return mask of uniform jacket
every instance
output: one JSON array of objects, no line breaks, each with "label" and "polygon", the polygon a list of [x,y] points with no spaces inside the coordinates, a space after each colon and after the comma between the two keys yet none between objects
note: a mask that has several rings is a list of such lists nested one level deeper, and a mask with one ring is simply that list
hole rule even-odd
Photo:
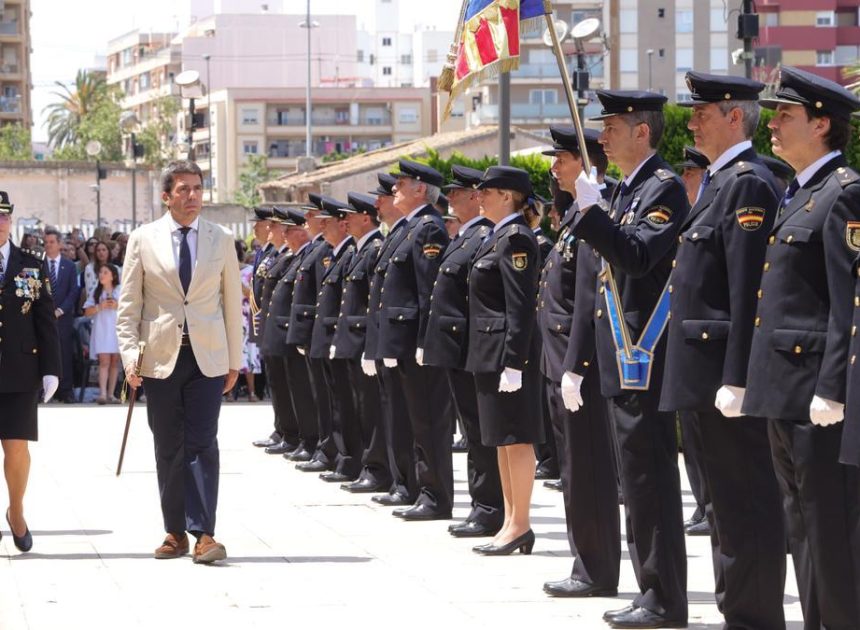
[{"label": "uniform jacket", "polygon": [[717,389],[724,385],[745,388],[759,282],[767,240],[775,218],[778,204],[777,185],[769,169],[759,161],[754,150],[748,149],[715,173],[683,224],[671,278],[671,316],[667,331],[667,354],[660,408],[668,411],[713,409]]},{"label": "uniform jacket", "polygon": [[0,372],[0,392],[29,392],[41,387],[41,377],[48,375],[60,376],[61,370],[60,346],[52,296],[45,279],[48,275],[47,268],[42,259],[10,242],[9,258],[3,262],[5,269],[4,281],[0,287]]},{"label": "uniform jacket", "polygon": [[360,359],[364,353],[368,322],[370,279],[384,241],[380,230],[374,230],[362,247],[353,254],[345,271],[344,283],[341,306],[332,343],[336,348],[336,358],[345,359]]},{"label": "uniform jacket", "polygon": [[431,299],[432,306],[429,312],[423,357],[424,364],[453,369],[462,369],[465,365],[468,340],[468,278],[471,261],[484,240],[491,232],[493,222],[481,217],[451,242],[442,257],[437,277],[434,283]]},{"label": "uniform jacket", "polygon": [[553,248],[554,244],[550,238],[545,235],[541,226],[533,229],[538,243],[540,260],[540,266],[542,269],[549,255]]},{"label": "uniform jacket", "polygon": [[383,281],[378,321],[379,333],[377,344],[377,354],[379,358],[398,358],[413,357],[417,347],[423,347],[430,307],[430,297],[442,256],[450,240],[441,217],[433,206],[425,205],[408,223],[406,237],[400,242],[391,255]]},{"label": "uniform jacket", "polygon": [[[273,302],[274,294],[285,274],[294,261],[294,255],[286,249],[275,257],[271,257],[268,259],[276,261],[266,269],[263,285],[260,316],[261,333],[258,344],[261,352],[264,356],[279,356],[283,354],[284,343],[286,332],[282,325],[278,330],[273,314],[273,306],[278,307],[282,306]],[[266,333],[270,323],[274,329],[271,334]]]},{"label": "uniform jacket", "polygon": [[851,330],[853,283],[852,265],[859,250],[860,176],[848,167],[842,155],[828,162],[800,189],[778,216],[768,239],[752,342],[743,411],[749,415],[791,420],[809,420],[809,406],[814,394],[838,402],[845,402],[846,369]]},{"label": "uniform jacket", "polygon": [[384,358],[379,349],[380,319],[382,308],[382,294],[384,281],[391,257],[399,246],[406,238],[409,232],[407,221],[403,220],[393,229],[387,235],[379,251],[377,260],[371,263],[372,274],[369,285],[369,300],[365,354],[368,359],[380,359]]},{"label": "uniform jacket", "polygon": [[858,334],[860,327],[860,258],[854,261],[853,274],[855,287],[853,301],[853,314],[851,330],[851,337],[847,370],[847,379],[846,404],[844,412],[844,423],[840,455],[840,462],[847,465],[860,466],[860,368],[857,363],[860,352],[860,346]]},{"label": "uniform jacket", "polygon": [[253,273],[250,298],[252,317],[252,324],[249,334],[249,341],[258,342],[262,339],[263,331],[261,324],[262,320],[261,310],[263,284],[268,268],[272,265],[277,254],[277,250],[270,244],[266,244],[265,248],[257,252],[253,269]]},{"label": "uniform jacket", "polygon": [[[269,307],[273,292],[278,280],[282,277],[291,256],[290,252],[285,248],[281,253],[274,249],[272,254],[266,258],[267,264],[259,267],[261,281],[261,291],[258,304],[259,312],[259,340],[261,341],[265,336],[265,327],[268,319]],[[254,281],[258,279],[255,276]]]},{"label": "uniform jacket", "polygon": [[[689,211],[689,206],[683,184],[660,156],[653,155],[641,167],[626,189],[616,188],[608,214],[596,208],[577,215],[572,230],[576,237],[587,241],[613,268],[623,312],[633,343],[637,341],[643,328],[648,321],[666,284],[671,268],[671,261],[677,245],[678,233]],[[606,314],[605,295],[598,286],[595,308],[595,341],[601,376],[601,392],[607,397],[621,395],[615,343]],[[665,335],[655,349],[654,370],[661,370],[665,351]]]},{"label": "uniform jacket", "polygon": [[238,370],[242,364],[242,298],[240,274],[232,235],[218,225],[200,218],[198,226],[197,258],[187,296],[183,291],[172,244],[172,224],[170,214],[166,213],[162,218],[133,231],[128,242],[119,301],[117,327],[119,346],[124,365],[135,365],[140,341],[147,342],[141,372],[144,377],[164,379],[172,374],[179,354],[184,322],[187,322],[191,345],[198,367],[206,377],[226,375],[229,369]]},{"label": "uniform jacket", "polygon": [[340,311],[343,290],[346,273],[355,252],[355,240],[350,236],[333,258],[331,263],[323,276],[320,290],[318,294],[317,309],[309,352],[311,358],[328,359],[336,328]]},{"label": "uniform jacket", "polygon": [[466,370],[473,372],[498,372],[507,367],[523,371],[530,359],[539,359],[539,343],[535,330],[539,251],[536,237],[520,215],[491,234],[478,249],[469,273],[469,328]]},{"label": "uniform jacket", "polygon": [[287,339],[293,302],[294,286],[303,262],[312,250],[312,244],[309,244],[297,254],[291,255],[281,276],[273,289],[271,298],[268,303],[267,323],[261,345],[261,350],[265,356],[284,356],[286,352]]},{"label": "uniform jacket", "polygon": [[305,347],[310,345],[316,312],[316,302],[324,274],[331,263],[332,246],[321,238],[312,242],[311,248],[299,267],[294,286],[292,307],[290,313],[289,327],[287,333],[287,344]]}]

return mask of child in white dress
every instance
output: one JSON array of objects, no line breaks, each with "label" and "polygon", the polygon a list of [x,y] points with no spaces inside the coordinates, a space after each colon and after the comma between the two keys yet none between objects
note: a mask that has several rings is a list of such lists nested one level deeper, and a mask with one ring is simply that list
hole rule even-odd
[{"label": "child in white dress", "polygon": [[98,270],[98,283],[90,294],[84,306],[84,314],[92,319],[89,353],[90,358],[98,357],[99,367],[99,391],[98,404],[115,403],[120,402],[113,395],[116,386],[120,361],[116,328],[119,291],[119,275],[116,266],[108,263],[100,266]]}]

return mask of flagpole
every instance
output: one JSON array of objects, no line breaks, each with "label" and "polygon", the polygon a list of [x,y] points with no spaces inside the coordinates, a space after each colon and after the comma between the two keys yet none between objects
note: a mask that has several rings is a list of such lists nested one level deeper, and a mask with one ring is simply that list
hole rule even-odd
[{"label": "flagpole", "polygon": [[[553,51],[556,57],[571,115],[575,127],[584,169],[587,174],[591,172],[591,164],[586,147],[582,122],[579,112],[577,100],[574,94],[568,73],[563,51],[554,25],[552,4],[551,0],[543,0],[544,8],[544,15],[551,38]],[[500,114],[500,125],[501,123],[501,112]]]},{"label": "flagpole", "polygon": [[510,141],[511,119],[510,76],[510,72],[501,72],[499,75],[499,164],[503,166],[509,165],[510,161]]}]

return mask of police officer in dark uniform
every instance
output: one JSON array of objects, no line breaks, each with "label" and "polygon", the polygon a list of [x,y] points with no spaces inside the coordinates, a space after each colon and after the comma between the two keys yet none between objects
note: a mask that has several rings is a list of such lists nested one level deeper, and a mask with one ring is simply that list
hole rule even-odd
[{"label": "police officer in dark uniform", "polygon": [[40,391],[44,390],[43,399],[47,403],[57,390],[61,366],[60,345],[48,273],[43,254],[19,248],[10,241],[13,207],[5,190],[0,192],[0,410],[0,439],[4,453],[5,475],[10,503],[5,518],[11,529],[14,545],[24,553],[32,548],[32,537],[24,517],[23,502],[30,466],[28,442],[38,440],[38,406]]},{"label": "police officer in dark uniform", "polygon": [[388,506],[412,505],[418,495],[412,434],[400,371],[386,366],[378,352],[379,322],[382,312],[383,283],[392,255],[408,235],[406,214],[395,206],[393,188],[397,180],[387,173],[379,173],[376,206],[380,220],[385,222],[389,230],[372,269],[369,288],[367,330],[364,354],[362,360],[362,370],[369,376],[377,376],[379,380],[385,442],[392,481],[388,493],[373,496],[372,501]]},{"label": "police officer in dark uniform", "polygon": [[333,471],[321,473],[320,477],[327,482],[350,482],[356,480],[360,472],[362,448],[361,429],[356,410],[347,360],[332,357],[331,348],[340,310],[345,274],[355,249],[355,241],[347,230],[345,207],[349,204],[332,198],[323,197],[323,211],[318,215],[321,220],[324,238],[332,247],[331,261],[323,275],[316,303],[317,308],[308,355],[312,360],[322,361],[324,378],[331,397],[332,419],[331,434],[337,451]]},{"label": "police officer in dark uniform", "polygon": [[299,267],[293,288],[293,299],[287,336],[287,344],[295,347],[297,351],[306,361],[316,413],[318,437],[318,444],[307,446],[314,449],[311,460],[298,463],[296,467],[301,471],[321,473],[334,468],[337,450],[332,437],[332,404],[330,394],[325,382],[323,359],[313,359],[306,354],[310,346],[316,312],[316,304],[323,277],[332,260],[332,246],[323,237],[321,221],[318,217],[323,208],[323,197],[311,192],[308,196],[312,205],[308,206],[305,212],[306,226],[312,237],[311,247]]},{"label": "police officer in dark uniform", "polygon": [[[559,464],[569,544],[575,559],[570,577],[544,584],[545,593],[560,597],[612,596],[617,594],[621,555],[620,528],[618,513],[617,471],[610,427],[601,395],[596,361],[590,357],[584,387],[590,402],[574,413],[564,406],[560,390],[564,369],[564,359],[569,345],[575,306],[587,312],[586,328],[591,329],[595,275],[590,273],[584,290],[592,296],[591,304],[577,295],[577,261],[581,244],[570,232],[577,213],[574,205],[565,210],[559,229],[557,244],[549,255],[541,273],[538,298],[538,328],[542,337],[541,369],[545,396],[549,402],[550,422],[558,446]],[[550,126],[554,147],[543,154],[553,156],[552,173],[562,191],[575,192],[575,182],[583,168],[582,154],[575,129],[567,126]],[[585,129],[586,148],[591,162],[602,177],[608,164],[596,130]],[[594,257],[589,250],[584,260],[588,265]],[[586,338],[594,335],[587,329]]]},{"label": "police officer in dark uniform", "polygon": [[441,192],[442,176],[434,168],[401,158],[394,188],[394,205],[407,214],[406,236],[391,255],[381,289],[377,354],[389,368],[398,368],[401,376],[412,431],[418,496],[412,506],[396,509],[394,515],[405,520],[450,519],[453,505],[453,467],[451,447],[451,401],[443,369],[424,365],[420,351],[423,347],[429,313],[432,284],[437,275],[441,259],[449,240],[442,218],[433,205]]},{"label": "police officer in dark uniform", "polygon": [[348,207],[342,209],[346,214],[347,230],[356,241],[355,250],[343,271],[344,283],[335,332],[331,344],[331,351],[334,359],[346,361],[349,374],[349,382],[354,395],[363,451],[360,457],[361,471],[357,480],[342,485],[342,489],[355,493],[381,492],[389,489],[391,482],[383,425],[383,415],[378,379],[374,376],[368,376],[361,368],[361,361],[365,348],[369,303],[369,279],[383,243],[384,237],[378,227],[376,198],[370,195],[350,192],[348,196]]},{"label": "police officer in dark uniform", "polygon": [[683,151],[684,157],[683,161],[675,165],[675,169],[679,174],[684,184],[687,194],[688,200],[691,206],[694,204],[699,194],[705,172],[710,162],[707,157],[694,147],[686,146]]},{"label": "police officer in dark uniform", "polygon": [[260,351],[265,365],[274,414],[275,432],[281,436],[281,441],[264,449],[267,454],[282,455],[295,450],[299,443],[299,428],[289,392],[288,376],[283,358],[284,345],[283,340],[284,331],[275,327],[268,335],[266,331],[270,317],[270,305],[273,292],[292,259],[285,238],[290,225],[294,225],[289,219],[286,211],[279,208],[273,208],[273,217],[268,221],[270,235],[269,242],[272,247],[272,254],[266,258],[267,264],[259,269],[264,269],[262,293],[260,304],[260,326],[261,334]]},{"label": "police officer in dark uniform", "polygon": [[[595,313],[595,335],[603,395],[610,399],[609,414],[617,429],[621,453],[621,478],[627,516],[627,542],[641,592],[630,606],[603,616],[612,627],[627,628],[685,627],[687,620],[686,565],[674,414],[658,411],[666,344],[662,334],[668,315],[668,280],[679,231],[689,210],[684,186],[656,151],[664,125],[662,109],[667,98],[651,92],[597,91],[603,110],[598,118],[605,125],[600,140],[609,159],[615,162],[626,177],[616,190],[608,214],[600,209],[601,191],[595,179],[581,173],[575,185],[579,212],[571,227],[574,237],[585,240],[601,254],[600,284]],[[582,377],[574,372],[565,372],[561,385],[564,404],[573,410],[582,404]]]},{"label": "police officer in dark uniform", "polygon": [[761,100],[763,105],[777,110],[769,125],[775,154],[789,163],[798,174],[787,189],[768,240],[761,277],[745,393],[741,392],[743,413],[767,418],[772,458],[782,497],[806,628],[859,628],[860,622],[860,559],[852,545],[860,531],[860,482],[857,469],[839,464],[851,327],[853,288],[852,266],[859,252],[860,176],[848,167],[843,152],[850,134],[850,115],[860,108],[860,99],[840,85],[802,70],[783,67],[775,97]]},{"label": "police officer in dark uniform", "polygon": [[765,419],[757,417],[741,417],[741,393],[747,382],[747,367],[757,300],[756,293],[768,235],[776,215],[778,184],[767,167],[760,162],[751,142],[759,121],[758,95],[765,85],[745,78],[687,72],[691,100],[680,104],[694,108],[689,124],[699,148],[710,162],[696,203],[683,222],[669,289],[672,294],[661,410],[682,412],[683,430],[692,430],[700,436],[703,476],[711,504],[712,542],[718,605],[729,627],[784,628],[783,598],[785,578],[785,548],[780,494],[773,471]]},{"label": "police officer in dark uniform", "polygon": [[480,215],[480,194],[476,189],[483,175],[481,171],[458,165],[452,167],[454,181],[443,188],[448,195],[451,208],[461,222],[461,227],[443,254],[431,296],[432,308],[429,315],[424,346],[422,350],[424,364],[444,368],[457,414],[464,426],[467,443],[467,479],[472,509],[464,520],[449,526],[449,532],[456,537],[470,537],[495,535],[501,527],[504,519],[504,507],[496,450],[481,444],[474,376],[465,370],[468,335],[468,273],[471,260],[483,241],[491,233],[492,221]]}]

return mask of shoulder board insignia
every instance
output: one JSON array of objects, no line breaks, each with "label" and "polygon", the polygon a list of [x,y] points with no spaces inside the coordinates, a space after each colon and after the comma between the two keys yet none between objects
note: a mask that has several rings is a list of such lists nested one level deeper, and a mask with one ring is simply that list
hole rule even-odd
[{"label": "shoulder board insignia", "polygon": [[536,238],[539,243],[543,243],[548,242],[548,238],[543,234],[538,234],[537,233]]},{"label": "shoulder board insignia", "polygon": [[653,224],[658,225],[666,224],[670,220],[673,213],[671,209],[666,206],[660,205],[650,208],[646,215],[646,219]]},{"label": "shoulder board insignia", "polygon": [[528,254],[525,252],[513,252],[512,255],[512,264],[515,269],[521,271],[527,269],[528,263]]},{"label": "shoulder board insignia", "polygon": [[846,243],[850,249],[856,252],[860,252],[860,221],[848,221],[846,224]]},{"label": "shoulder board insignia", "polygon": [[839,167],[836,172],[837,179],[843,188],[859,180],[860,180],[860,174],[848,167]]},{"label": "shoulder board insignia", "polygon": [[426,258],[431,260],[437,258],[444,248],[440,245],[435,243],[428,243],[423,246],[423,253]]},{"label": "shoulder board insignia", "polygon": [[744,231],[756,231],[763,223],[765,215],[765,211],[763,208],[755,207],[744,207],[736,210],[736,218],[739,225]]},{"label": "shoulder board insignia", "polygon": [[421,217],[420,223],[423,224],[429,223],[433,221],[434,217],[432,214],[428,214]]},{"label": "shoulder board insignia", "polygon": [[491,230],[491,228],[487,226],[481,226],[479,229],[479,234],[483,237],[485,237]]},{"label": "shoulder board insignia", "polygon": [[520,226],[515,224],[513,224],[513,226],[512,224],[507,232],[508,236],[512,236],[520,233]]},{"label": "shoulder board insignia", "polygon": [[735,166],[735,174],[740,175],[749,172],[753,172],[754,168],[752,164],[746,161],[739,161]]},{"label": "shoulder board insignia", "polygon": [[45,252],[43,251],[26,248],[21,248],[21,252],[25,254],[35,258],[40,261],[45,260]]},{"label": "shoulder board insignia", "polygon": [[663,168],[659,168],[653,173],[659,180],[664,181],[672,179],[676,176],[675,173],[668,169]]}]

